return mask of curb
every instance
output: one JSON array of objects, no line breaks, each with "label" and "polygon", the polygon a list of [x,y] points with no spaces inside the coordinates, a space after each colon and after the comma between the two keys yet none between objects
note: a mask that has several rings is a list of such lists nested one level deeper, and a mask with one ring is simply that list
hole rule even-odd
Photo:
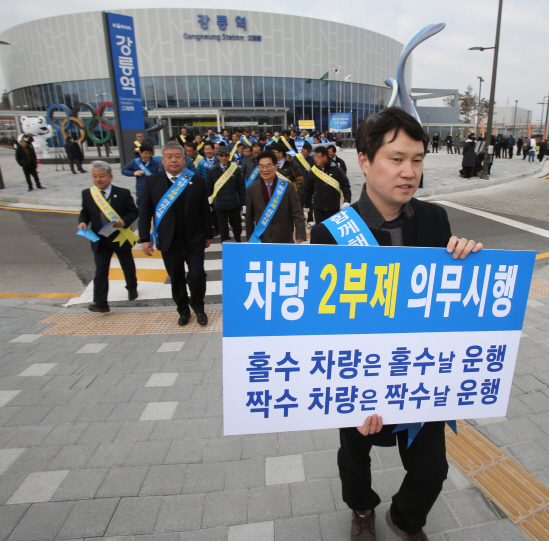
[{"label": "curb", "polygon": [[39,205],[61,207],[74,208],[79,210],[81,207],[81,200],[59,199],[52,199],[26,196],[6,195],[0,194],[0,202],[13,203],[19,203],[31,205]]},{"label": "curb", "polygon": [[471,182],[448,187],[428,189],[420,189],[416,192],[415,197],[427,197],[437,195],[461,192],[484,188],[506,183],[523,178],[536,176],[541,173],[544,168],[543,166],[535,170],[518,175],[497,179],[484,180],[479,179],[475,182]]}]

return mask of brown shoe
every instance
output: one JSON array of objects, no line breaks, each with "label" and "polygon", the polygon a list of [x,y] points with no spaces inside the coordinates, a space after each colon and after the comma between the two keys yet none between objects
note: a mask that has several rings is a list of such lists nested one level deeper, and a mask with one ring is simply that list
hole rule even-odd
[{"label": "brown shoe", "polygon": [[353,510],[352,513],[351,540],[356,541],[376,541],[375,518],[375,510],[369,510],[362,512],[358,512]]},{"label": "brown shoe", "polygon": [[393,522],[391,516],[391,508],[388,508],[386,515],[386,520],[387,524],[392,532],[403,541],[429,541],[427,536],[422,528],[416,535],[411,535],[405,532],[396,526]]}]

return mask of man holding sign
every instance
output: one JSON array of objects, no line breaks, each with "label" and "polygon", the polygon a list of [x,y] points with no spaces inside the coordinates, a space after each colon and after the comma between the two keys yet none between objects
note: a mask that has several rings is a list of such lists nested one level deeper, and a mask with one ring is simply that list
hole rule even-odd
[{"label": "man holding sign", "polygon": [[[189,305],[196,314],[198,323],[203,326],[207,325],[208,319],[204,311],[204,301],[206,290],[206,274],[204,268],[204,250],[210,246],[212,235],[211,213],[209,208],[204,177],[186,168],[183,148],[176,142],[170,142],[163,148],[162,161],[164,170],[146,179],[140,206],[139,229],[143,252],[148,256],[152,256],[154,243],[161,252],[164,263],[171,280],[172,293],[179,315],[179,325],[184,326],[189,322],[191,313]],[[191,294],[189,299],[187,288],[187,283]],[[151,220],[153,220],[153,230],[151,234]],[[185,271],[185,263],[188,267],[188,275]]]},{"label": "man holding sign", "polygon": [[[91,312],[109,312],[108,297],[109,283],[108,278],[110,263],[113,253],[117,255],[125,277],[129,300],[134,300],[138,297],[137,286],[136,269],[132,253],[132,247],[136,239],[129,226],[138,218],[138,210],[128,189],[116,187],[112,185],[113,176],[111,167],[108,163],[101,161],[94,161],[91,165],[91,171],[94,187],[82,191],[82,208],[79,218],[78,230],[86,231],[91,221],[91,229],[99,238],[91,243],[96,268],[94,282],[93,304],[88,307]],[[116,230],[106,237],[101,231],[110,232]],[[109,223],[113,226],[108,229]]]},{"label": "man holding sign", "polygon": [[[464,259],[469,253],[481,250],[482,244],[452,236],[446,212],[442,207],[413,199],[423,172],[423,160],[427,149],[428,141],[419,123],[402,109],[390,107],[364,121],[357,132],[356,143],[360,165],[367,179],[358,202],[350,206],[356,226],[372,235],[380,246],[445,247],[454,259]],[[396,425],[384,425],[381,416],[374,415],[367,417],[362,427],[340,428],[341,445],[338,456],[343,499],[352,510],[351,539],[375,541],[375,508],[381,501],[371,485],[370,454],[372,446],[394,446],[398,440],[400,456],[407,473],[398,493],[394,495],[386,519],[391,530],[402,540],[414,541],[426,541],[427,537],[423,530],[427,516],[441,491],[448,469],[445,446],[444,422],[426,422],[409,447],[407,430],[394,433]],[[338,244],[338,239],[330,231],[329,219],[311,229],[311,244]]]}]

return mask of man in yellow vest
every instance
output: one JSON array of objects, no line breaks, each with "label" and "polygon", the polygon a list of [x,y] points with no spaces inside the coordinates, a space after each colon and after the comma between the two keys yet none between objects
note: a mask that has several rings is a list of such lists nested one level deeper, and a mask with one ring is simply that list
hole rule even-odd
[{"label": "man in yellow vest", "polygon": [[[82,191],[82,208],[79,218],[78,230],[91,229],[100,239],[91,243],[96,268],[94,280],[93,304],[89,305],[88,309],[93,312],[110,312],[108,301],[109,282],[108,278],[111,258],[116,253],[124,274],[129,301],[133,301],[138,297],[137,286],[136,269],[132,253],[132,246],[136,238],[129,228],[138,217],[138,210],[129,190],[112,185],[113,176],[111,167],[108,163],[101,161],[94,161],[91,165],[91,171],[94,187]],[[113,232],[106,237],[101,232],[115,217],[119,217],[112,224]]]}]

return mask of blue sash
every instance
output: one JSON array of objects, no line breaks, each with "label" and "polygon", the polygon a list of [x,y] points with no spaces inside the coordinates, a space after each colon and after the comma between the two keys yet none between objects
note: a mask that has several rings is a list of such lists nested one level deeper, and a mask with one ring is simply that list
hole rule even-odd
[{"label": "blue sash", "polygon": [[153,229],[151,233],[151,241],[153,245],[156,244],[158,227],[163,217],[171,206],[188,185],[195,173],[186,168],[185,168],[174,183],[172,187],[167,191],[157,205],[153,219]]},{"label": "blue sash", "polygon": [[[351,207],[347,208],[322,222],[328,229],[338,244],[339,245],[347,245],[380,246],[366,224],[359,214]],[[407,447],[410,447],[417,435],[425,423],[417,422],[419,423],[406,423],[398,424],[393,431],[393,434],[404,430],[408,430],[408,438]],[[457,433],[456,421],[445,421],[456,434]]]},{"label": "blue sash", "polygon": [[379,245],[375,238],[362,218],[353,208],[349,206],[343,210],[322,222],[328,229],[336,241],[340,245],[375,246]]},{"label": "blue sash", "polygon": [[203,165],[206,169],[208,169],[214,165],[216,164],[209,164],[209,163],[205,157],[204,160],[203,158],[199,164],[199,165]]},{"label": "blue sash", "polygon": [[274,143],[275,141],[271,138],[268,142],[267,141],[265,146],[268,146]]},{"label": "blue sash", "polygon": [[281,175],[278,175],[278,180],[275,192],[273,194],[260,219],[256,225],[253,233],[248,242],[251,243],[261,243],[260,237],[265,231],[277,210],[290,181]]},{"label": "blue sash", "polygon": [[136,164],[145,174],[145,176],[149,176],[152,175],[151,171],[146,167],[140,158],[137,158],[134,160]]},{"label": "blue sash", "polygon": [[253,183],[259,174],[259,168],[257,165],[255,168],[248,179],[246,181],[246,189]]}]

